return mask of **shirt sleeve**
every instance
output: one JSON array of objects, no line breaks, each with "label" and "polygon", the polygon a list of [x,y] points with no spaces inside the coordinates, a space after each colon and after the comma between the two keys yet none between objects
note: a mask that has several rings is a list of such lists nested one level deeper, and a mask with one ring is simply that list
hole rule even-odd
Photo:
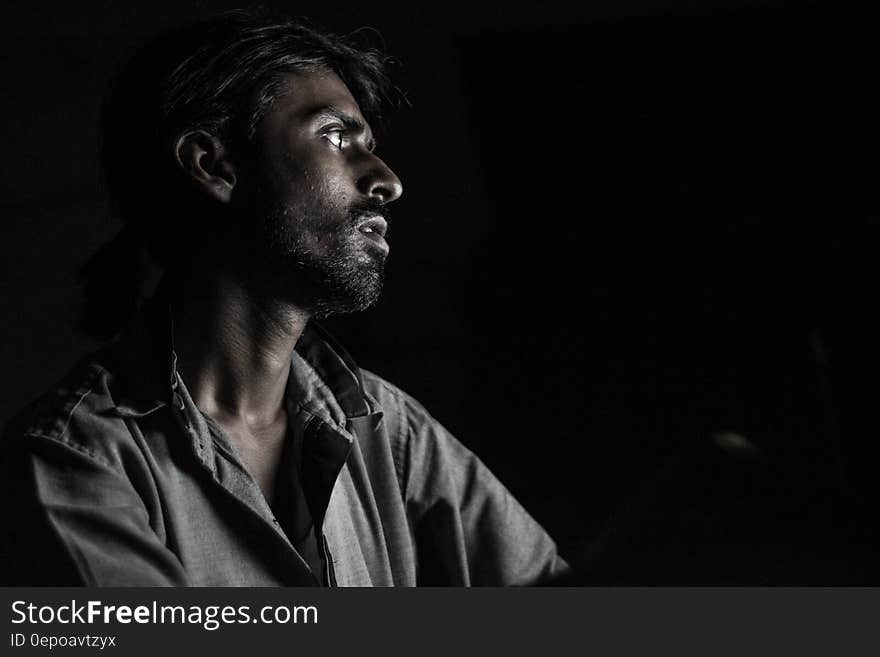
[{"label": "shirt sleeve", "polygon": [[540,583],[568,571],[568,566],[558,554],[554,541],[478,458],[457,440],[415,402],[408,398],[404,401],[403,430],[404,494],[416,544],[419,585],[526,585]]},{"label": "shirt sleeve", "polygon": [[187,584],[183,568],[176,556],[164,545],[151,526],[147,507],[124,471],[78,445],[67,443],[60,439],[37,436],[18,437],[11,441],[7,435],[2,464],[4,503],[2,511],[4,530],[0,545],[4,584],[29,585],[144,586],[181,586]]}]

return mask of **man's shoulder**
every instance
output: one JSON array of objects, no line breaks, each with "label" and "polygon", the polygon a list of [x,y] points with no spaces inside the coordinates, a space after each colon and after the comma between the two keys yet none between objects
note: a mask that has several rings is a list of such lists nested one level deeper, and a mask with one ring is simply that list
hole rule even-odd
[{"label": "man's shoulder", "polygon": [[416,398],[380,376],[368,370],[361,369],[361,377],[365,391],[372,401],[382,413],[391,440],[406,443],[414,441],[421,442],[425,440],[432,443],[439,434],[447,434],[441,425]]},{"label": "man's shoulder", "polygon": [[392,442],[396,447],[412,455],[434,453],[447,456],[453,454],[470,459],[470,452],[414,397],[400,388],[372,372],[361,370],[364,389],[373,404],[382,412],[384,422]]},{"label": "man's shoulder", "polygon": [[96,352],[79,360],[57,383],[18,412],[3,426],[3,449],[9,448],[23,441],[38,440],[47,440],[63,444],[87,455],[105,461],[109,460],[108,445],[112,436],[126,431],[124,421],[115,412],[115,404],[109,388],[109,382],[112,378],[105,362],[100,356],[101,352]]},{"label": "man's shoulder", "polygon": [[364,390],[367,394],[383,413],[387,422],[393,423],[402,429],[406,429],[408,424],[418,426],[436,422],[422,404],[411,395],[382,377],[368,370],[360,369]]}]

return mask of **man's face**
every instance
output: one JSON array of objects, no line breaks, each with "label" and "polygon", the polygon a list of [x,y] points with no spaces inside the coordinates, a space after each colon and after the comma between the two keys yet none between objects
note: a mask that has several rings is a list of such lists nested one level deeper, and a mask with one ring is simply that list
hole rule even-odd
[{"label": "man's face", "polygon": [[403,189],[397,176],[373,152],[373,135],[350,91],[335,73],[327,71],[290,74],[286,79],[287,92],[276,99],[257,131],[251,166],[240,172],[238,189],[233,195],[233,207],[247,241],[250,266],[269,273],[290,301],[319,316],[361,310],[375,303],[381,290],[384,265],[387,254],[385,206],[399,197]]}]

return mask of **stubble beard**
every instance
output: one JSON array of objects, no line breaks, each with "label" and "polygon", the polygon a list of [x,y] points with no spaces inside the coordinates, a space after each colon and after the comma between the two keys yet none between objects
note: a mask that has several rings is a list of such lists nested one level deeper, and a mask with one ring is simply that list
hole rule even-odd
[{"label": "stubble beard", "polygon": [[327,208],[307,213],[295,212],[281,203],[275,203],[260,212],[258,247],[251,250],[255,268],[268,273],[277,283],[280,291],[289,301],[318,318],[363,311],[374,305],[379,300],[384,280],[385,255],[366,248],[355,226],[357,212],[367,208],[353,208],[346,213],[344,219],[328,220],[333,214],[340,215],[340,210]]}]

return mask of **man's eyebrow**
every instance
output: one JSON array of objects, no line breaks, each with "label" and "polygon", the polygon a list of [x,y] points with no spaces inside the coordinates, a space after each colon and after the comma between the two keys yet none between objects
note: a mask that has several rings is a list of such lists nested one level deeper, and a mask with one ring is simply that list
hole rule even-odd
[{"label": "man's eyebrow", "polygon": [[[367,124],[359,118],[334,106],[322,106],[307,112],[307,120],[333,119],[339,121],[347,131],[365,133],[368,129]],[[371,133],[369,142],[367,145],[372,152],[376,147],[376,140]]]}]

